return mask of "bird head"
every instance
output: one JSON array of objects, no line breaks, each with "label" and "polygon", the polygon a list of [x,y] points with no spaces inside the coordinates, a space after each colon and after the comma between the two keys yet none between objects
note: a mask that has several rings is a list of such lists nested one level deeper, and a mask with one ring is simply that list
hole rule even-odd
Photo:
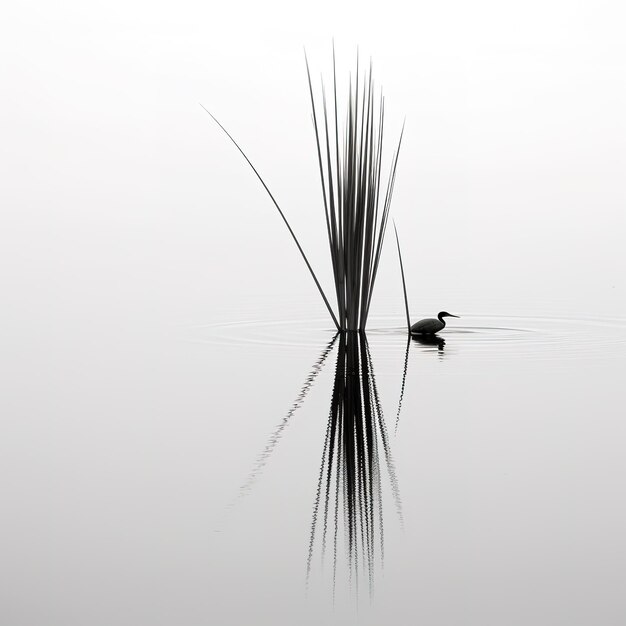
[{"label": "bird head", "polygon": [[444,311],[441,311],[438,316],[439,318],[446,317],[453,317],[458,318],[461,316],[454,315]]}]

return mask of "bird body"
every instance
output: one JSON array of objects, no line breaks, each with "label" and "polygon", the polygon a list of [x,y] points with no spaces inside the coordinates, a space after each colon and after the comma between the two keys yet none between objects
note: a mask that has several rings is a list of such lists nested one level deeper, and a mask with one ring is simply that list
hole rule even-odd
[{"label": "bird body", "polygon": [[442,330],[447,325],[443,318],[446,317],[460,317],[443,311],[439,313],[437,318],[427,318],[419,321],[412,325],[410,329],[410,334],[425,335],[432,335]]}]

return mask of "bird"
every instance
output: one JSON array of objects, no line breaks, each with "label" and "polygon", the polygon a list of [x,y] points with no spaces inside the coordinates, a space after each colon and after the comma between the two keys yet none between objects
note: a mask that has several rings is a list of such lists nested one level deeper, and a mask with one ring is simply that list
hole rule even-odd
[{"label": "bird", "polygon": [[410,327],[410,333],[413,335],[433,335],[442,330],[447,325],[443,318],[446,317],[453,317],[458,318],[459,316],[451,314],[445,311],[443,311],[438,314],[437,319],[433,318],[429,318],[423,319],[417,322]]}]

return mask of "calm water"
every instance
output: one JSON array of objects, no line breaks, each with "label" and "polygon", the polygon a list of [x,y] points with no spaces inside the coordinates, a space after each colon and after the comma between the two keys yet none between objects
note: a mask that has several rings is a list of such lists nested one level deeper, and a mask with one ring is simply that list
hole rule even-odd
[{"label": "calm water", "polygon": [[134,324],[33,327],[28,352],[14,351],[7,406],[18,419],[4,421],[2,440],[3,532],[3,594],[7,624],[268,624],[621,624],[626,616],[624,449],[626,429],[623,422],[626,319],[555,316],[507,317],[460,310],[436,343],[407,342],[399,313],[373,317],[366,337],[334,337],[327,319],[308,319],[304,304],[292,304],[285,322],[278,304],[246,300],[236,312],[218,309],[206,324]]},{"label": "calm water", "polygon": [[[107,2],[103,10],[91,3],[9,2],[0,24],[1,65],[0,305],[0,626],[623,626],[626,622],[626,383],[626,195],[626,51],[624,2],[568,3],[429,2],[415,5],[416,21],[401,1],[374,12],[361,2],[315,2],[315,11],[295,11],[284,2],[188,3]],[[287,216],[326,292],[332,292],[327,239],[302,45],[316,83],[321,72],[329,83],[334,44],[341,92],[358,47],[384,89],[389,158],[406,119],[392,210],[399,230],[414,322],[444,309],[458,315],[435,343],[406,342],[398,261],[391,239],[382,254],[367,336],[335,337],[321,301],[274,207],[243,159],[197,103],[214,112],[253,161]]]}]

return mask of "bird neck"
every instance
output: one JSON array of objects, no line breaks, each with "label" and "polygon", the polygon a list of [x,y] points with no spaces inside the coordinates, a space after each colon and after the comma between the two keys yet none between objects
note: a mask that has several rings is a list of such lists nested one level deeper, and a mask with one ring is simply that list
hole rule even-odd
[{"label": "bird neck", "polygon": [[439,321],[443,323],[445,325],[446,322],[445,321],[443,318],[441,312],[438,316]]}]

